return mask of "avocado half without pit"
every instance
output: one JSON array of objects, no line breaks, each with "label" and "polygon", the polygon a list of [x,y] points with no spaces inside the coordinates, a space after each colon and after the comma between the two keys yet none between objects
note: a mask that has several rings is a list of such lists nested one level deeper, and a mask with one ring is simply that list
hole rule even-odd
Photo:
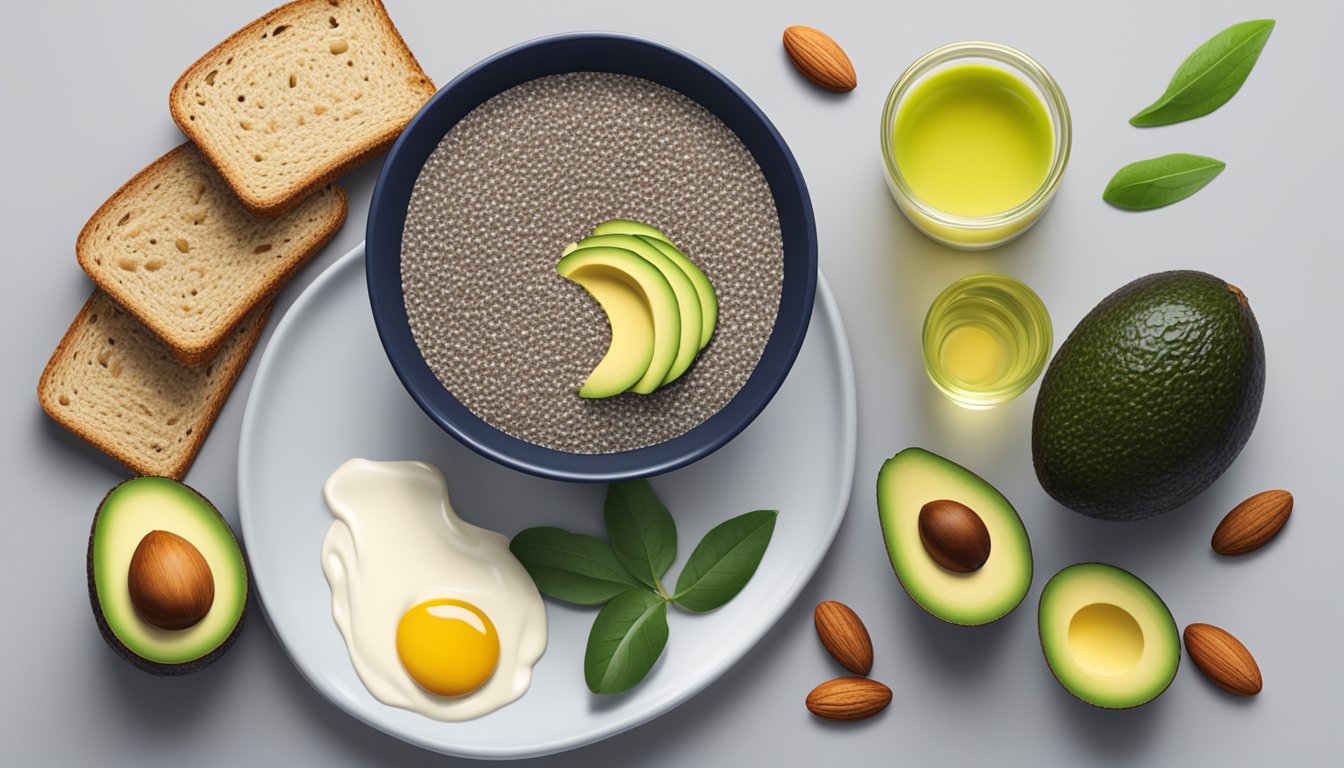
[{"label": "avocado half without pit", "polygon": [[1042,651],[1055,678],[1074,696],[1097,707],[1115,709],[1131,708],[1147,703],[1162,693],[1174,679],[1180,659],[1180,638],[1174,619],[1164,602],[1146,583],[1124,569],[1098,563],[1081,563],[1063,569],[1048,582],[1041,594],[1038,619]]},{"label": "avocado half without pit", "polygon": [[1024,598],[1031,583],[1033,563],[1028,535],[1015,509],[997,489],[967,469],[940,456],[918,448],[905,449],[885,463],[878,477],[878,510],[884,541],[895,573],[910,598],[935,617],[960,626],[990,623],[1010,613]]},{"label": "avocado half without pit", "polygon": [[113,488],[99,505],[91,530],[87,562],[90,599],[100,634],[119,655],[143,670],[158,675],[178,675],[197,671],[217,659],[230,647],[242,625],[250,583],[245,559],[230,527],[210,502],[187,486],[165,477],[136,477]]},{"label": "avocado half without pit", "polygon": [[717,323],[717,300],[705,274],[680,252],[660,230],[628,219],[602,222],[589,237],[567,247],[556,267],[557,273],[584,288],[606,313],[611,332],[608,350],[578,391],[582,398],[606,398],[626,391],[647,395],[683,376],[712,336]]}]

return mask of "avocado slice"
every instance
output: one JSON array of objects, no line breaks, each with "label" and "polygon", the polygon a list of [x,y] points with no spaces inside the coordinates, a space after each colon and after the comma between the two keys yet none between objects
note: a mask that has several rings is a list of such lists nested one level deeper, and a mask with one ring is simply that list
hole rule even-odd
[{"label": "avocado slice", "polygon": [[[246,560],[229,525],[210,502],[190,487],[165,477],[135,477],[114,487],[101,501],[92,523],[87,556],[88,586],[93,613],[102,636],[120,656],[145,671],[161,676],[189,674],[211,664],[229,649],[242,626],[248,600],[250,580]],[[138,611],[131,594],[131,564],[142,541],[155,531],[169,533],[186,541],[205,561],[213,581],[213,597],[205,614],[184,629],[165,629],[151,623]]]},{"label": "avocado slice", "polygon": [[1243,292],[1213,275],[1192,271],[1172,271],[1145,276],[1115,291],[1083,318],[1059,349],[1042,379],[1033,419],[1032,447],[1035,470],[1042,487],[1060,503],[1084,515],[1113,520],[1135,520],[1175,509],[1203,491],[1227,469],[1245,445],[1256,423],[1264,390],[1265,360],[1260,329]]},{"label": "avocado slice", "polygon": [[1164,602],[1147,584],[1126,570],[1100,563],[1082,563],[1067,567],[1050,579],[1040,597],[1038,620],[1042,650],[1053,675],[1072,695],[1094,706],[1113,709],[1132,708],[1148,702],[1160,695],[1174,679],[1180,660],[1180,640],[1175,621]]},{"label": "avocado slice", "polygon": [[648,237],[671,245],[671,240],[660,229],[638,221],[627,219],[616,219],[603,222],[594,227],[591,234],[595,236],[611,234],[625,234],[635,236]]},{"label": "avocado slice", "polygon": [[612,234],[625,234],[640,237],[656,247],[681,268],[695,287],[701,310],[702,320],[699,348],[705,349],[717,328],[718,306],[716,292],[704,272],[679,250],[663,232],[651,226],[636,221],[621,219],[606,221],[596,226],[592,232],[593,236]]},{"label": "avocado slice", "polygon": [[[885,462],[878,476],[877,488],[879,520],[891,564],[901,584],[912,599],[932,615],[950,623],[969,626],[990,623],[1010,613],[1025,597],[1032,579],[1033,561],[1029,539],[1022,521],[1009,501],[993,486],[964,467],[921,448],[907,448]],[[936,500],[950,500],[970,509],[979,517],[989,535],[988,557],[976,569],[963,573],[955,572],[940,565],[923,542],[920,531],[921,509]]]},{"label": "avocado slice", "polygon": [[680,377],[691,365],[698,355],[701,332],[701,314],[700,303],[694,285],[688,276],[670,258],[648,241],[632,235],[611,234],[591,236],[575,244],[574,248],[606,246],[622,248],[634,252],[659,269],[667,280],[676,296],[680,317],[681,330],[676,359],[661,385],[665,386]]},{"label": "avocado slice", "polygon": [[580,397],[599,398],[612,396],[627,390],[648,395],[660,386],[675,362],[680,340],[680,312],[675,293],[661,271],[632,251],[613,247],[576,248],[556,264],[557,273],[583,287],[604,308],[611,328],[611,341],[608,351],[579,390]]}]

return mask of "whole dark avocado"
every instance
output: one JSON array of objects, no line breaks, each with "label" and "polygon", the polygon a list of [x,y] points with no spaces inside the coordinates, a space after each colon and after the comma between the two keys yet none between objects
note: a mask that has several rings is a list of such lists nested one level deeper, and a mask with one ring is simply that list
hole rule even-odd
[{"label": "whole dark avocado", "polygon": [[1141,277],[1109,295],[1079,323],[1057,352],[1042,381],[1033,419],[1032,444],[1034,466],[1041,485],[1056,501],[1082,514],[1109,520],[1135,520],[1170,511],[1202,492],[1228,468],[1246,443],[1256,423],[1264,390],[1265,362],[1261,332],[1244,293],[1233,284],[1199,271],[1169,271]]}]

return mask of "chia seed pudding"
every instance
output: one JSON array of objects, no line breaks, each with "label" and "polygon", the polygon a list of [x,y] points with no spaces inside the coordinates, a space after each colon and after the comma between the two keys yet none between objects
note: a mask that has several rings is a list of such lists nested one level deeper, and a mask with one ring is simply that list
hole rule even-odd
[{"label": "chia seed pudding", "polygon": [[[445,388],[474,414],[500,431],[542,447],[579,454],[613,453],[651,446],[684,434],[723,408],[743,386],[761,357],[777,316],[783,279],[783,252],[778,214],[765,177],[748,150],[724,123],[681,93],[641,78],[607,73],[581,72],[542,77],[504,91],[475,108],[447,133],[422,168],[409,203],[401,250],[402,285],[412,334],[425,361]],[[708,276],[718,296],[720,315],[716,334],[684,376],[650,395],[624,394],[596,401],[578,397],[577,390],[607,351],[611,333],[603,309],[579,286],[559,276],[554,269],[566,245],[584,238],[598,222],[618,218],[636,220],[661,229]]]}]

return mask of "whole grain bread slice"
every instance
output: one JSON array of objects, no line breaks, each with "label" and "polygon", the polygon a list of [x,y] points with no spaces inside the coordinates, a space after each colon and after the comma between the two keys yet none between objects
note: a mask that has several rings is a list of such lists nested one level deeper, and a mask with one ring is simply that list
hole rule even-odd
[{"label": "whole grain bread slice", "polygon": [[252,311],[232,332],[215,360],[200,367],[185,367],[176,360],[163,341],[100,290],[94,291],[67,331],[44,370],[37,389],[40,405],[54,420],[138,473],[181,479],[187,471],[253,349],[272,307],[269,303]]},{"label": "whole grain bread slice", "polygon": [[379,0],[298,0],[271,11],[232,35],[187,69],[171,89],[171,116],[219,171],[244,205],[257,216],[270,217],[284,213],[324,184],[388,147],[436,89],[410,52]]},{"label": "whole grain bread slice", "polygon": [[170,151],[132,178],[97,210],[79,235],[76,245],[77,261],[99,287],[160,337],[185,365],[198,365],[213,358],[244,316],[276,293],[340,228],[347,215],[347,197],[338,187],[326,186],[284,217],[269,220],[254,217],[239,204],[223,180],[190,143]]}]

